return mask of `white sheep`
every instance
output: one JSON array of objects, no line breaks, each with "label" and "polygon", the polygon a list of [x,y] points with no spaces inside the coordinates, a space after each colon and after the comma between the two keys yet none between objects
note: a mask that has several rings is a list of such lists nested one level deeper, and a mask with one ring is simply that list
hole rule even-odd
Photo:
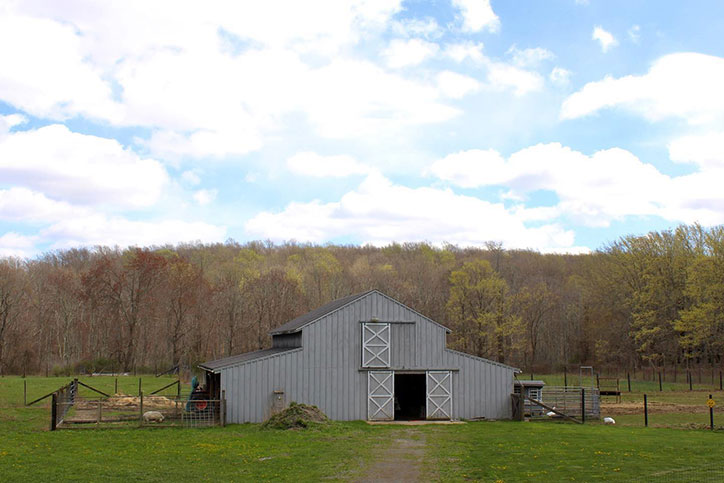
[{"label": "white sheep", "polygon": [[615,425],[615,421],[613,418],[609,417],[605,417],[603,420],[604,424],[609,425]]},{"label": "white sheep", "polygon": [[[554,417],[559,415],[557,413],[553,411],[550,411],[545,414],[549,417]],[[555,410],[556,408],[554,405],[553,409]]]},{"label": "white sheep", "polygon": [[156,422],[160,423],[163,422],[164,418],[163,414],[161,412],[157,411],[148,411],[143,414],[143,418],[144,422],[148,423],[149,422]]}]

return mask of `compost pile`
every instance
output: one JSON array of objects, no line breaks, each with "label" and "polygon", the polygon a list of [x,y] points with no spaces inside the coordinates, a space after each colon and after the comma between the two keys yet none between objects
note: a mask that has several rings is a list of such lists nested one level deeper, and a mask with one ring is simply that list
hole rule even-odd
[{"label": "compost pile", "polygon": [[261,425],[263,429],[301,429],[308,428],[311,424],[328,423],[328,418],[320,409],[315,406],[311,406],[294,402],[291,402],[289,406],[278,414],[274,415]]}]

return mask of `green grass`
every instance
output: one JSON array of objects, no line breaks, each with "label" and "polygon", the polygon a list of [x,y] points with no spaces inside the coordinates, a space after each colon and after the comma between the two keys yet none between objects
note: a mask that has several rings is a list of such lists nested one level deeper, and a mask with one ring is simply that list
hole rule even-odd
[{"label": "green grass", "polygon": [[[583,425],[555,422],[486,422],[438,426],[371,426],[361,422],[334,422],[300,431],[263,430],[256,424],[232,425],[222,428],[200,429],[168,428],[73,429],[48,432],[49,409],[45,407],[22,407],[22,379],[15,377],[0,378],[0,481],[113,481],[130,479],[148,481],[241,481],[270,480],[291,481],[346,480],[364,477],[377,455],[381,455],[400,438],[424,439],[426,456],[422,462],[423,475],[446,481],[571,481],[622,480],[663,475],[670,481],[701,480],[712,475],[724,480],[720,461],[724,458],[723,431],[687,430],[655,427],[661,425],[685,428],[690,423],[707,423],[708,414],[651,414],[649,428],[642,428],[643,417],[638,415],[618,415],[616,426],[611,427],[596,423]],[[41,395],[66,383],[68,378],[34,378],[28,378],[28,393]],[[131,393],[138,388],[138,378],[119,378],[119,388]],[[103,390],[113,389],[113,378],[93,378],[91,384]],[[150,389],[163,386],[162,378],[144,377],[143,386]],[[679,397],[687,402],[693,397],[687,393]]]}]

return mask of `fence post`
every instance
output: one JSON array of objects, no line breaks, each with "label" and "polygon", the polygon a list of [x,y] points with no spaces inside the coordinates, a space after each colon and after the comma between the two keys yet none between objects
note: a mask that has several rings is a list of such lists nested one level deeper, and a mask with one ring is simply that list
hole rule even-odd
[{"label": "fence post", "polygon": [[226,407],[225,390],[222,390],[221,393],[220,409],[221,415],[220,413],[221,421],[221,426],[225,428],[226,420]]},{"label": "fence post", "polygon": [[723,390],[722,383],[722,371],[719,371],[719,388],[721,392]]},{"label": "fence post", "polygon": [[57,398],[56,393],[53,393],[51,397],[51,416],[50,431],[52,431],[56,430],[57,408]]},{"label": "fence post", "polygon": [[28,405],[27,404],[27,380],[25,379],[23,380],[24,384],[24,390],[23,394],[24,402],[24,406]]},{"label": "fence post", "polygon": [[118,394],[118,379],[116,376],[115,381],[115,389],[114,394]]},{"label": "fence post", "polygon": [[102,401],[99,397],[98,402],[98,419],[97,424],[99,424],[100,425],[102,421]]},{"label": "fence post", "polygon": [[[567,386],[567,369],[565,365],[564,368],[564,386]],[[720,374],[721,376],[721,373]]]},{"label": "fence post", "polygon": [[585,408],[586,410],[585,403],[585,389],[581,387],[581,417],[582,423],[585,423],[586,415]]},{"label": "fence post", "polygon": [[688,372],[689,386],[689,390],[692,391],[692,383],[693,377],[691,373],[692,372]]},{"label": "fence post", "polygon": [[[140,410],[139,417],[139,425],[142,426],[143,424],[143,394],[139,389],[139,406]],[[139,386],[140,384],[140,378],[139,380]]]},{"label": "fence post", "polygon": [[599,373],[596,373],[596,387],[600,389],[600,386]]},{"label": "fence post", "polygon": [[[714,425],[713,406],[711,407],[709,407],[710,421],[710,430],[712,430],[714,429]],[[712,396],[713,395],[709,394],[709,400],[713,399],[712,398]]]},{"label": "fence post", "polygon": [[660,370],[658,374],[659,385],[660,393],[662,390],[662,379],[661,372]]},{"label": "fence post", "polygon": [[627,372],[628,391],[630,394],[631,390],[631,379],[630,374],[631,373]]},{"label": "fence post", "polygon": [[648,417],[647,400],[647,396],[648,395],[644,394],[644,409],[645,423],[645,427],[648,427]]},{"label": "fence post", "polygon": [[143,378],[139,377],[138,388],[139,397],[141,396],[142,392],[142,379]]}]

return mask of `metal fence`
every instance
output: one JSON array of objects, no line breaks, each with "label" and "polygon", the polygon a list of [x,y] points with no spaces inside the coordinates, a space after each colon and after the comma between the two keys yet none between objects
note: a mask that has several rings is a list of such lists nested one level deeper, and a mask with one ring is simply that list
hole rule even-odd
[{"label": "metal fence", "polygon": [[[581,419],[584,410],[586,419],[600,419],[600,397],[599,390],[596,388],[573,386],[545,386],[542,391],[540,402],[551,408],[572,418]],[[531,416],[548,417],[547,412],[533,412]]]},{"label": "metal fence", "polygon": [[51,405],[51,430],[55,430],[58,426],[62,424],[75,402],[77,394],[78,386],[77,380],[73,380],[68,384],[60,388],[59,390],[52,394]]}]

